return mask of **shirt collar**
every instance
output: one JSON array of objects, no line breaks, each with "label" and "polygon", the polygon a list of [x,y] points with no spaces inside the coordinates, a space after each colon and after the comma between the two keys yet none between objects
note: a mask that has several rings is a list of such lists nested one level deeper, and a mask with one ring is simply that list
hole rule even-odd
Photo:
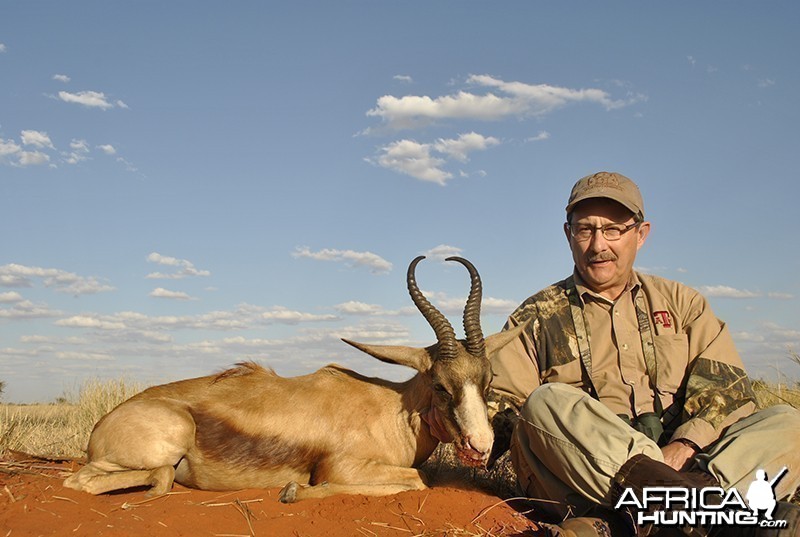
[{"label": "shirt collar", "polygon": [[[613,301],[593,291],[587,287],[584,281],[576,268],[573,269],[573,276],[576,289],[583,302],[586,295],[591,297],[608,303],[613,304]],[[626,287],[625,291],[630,292],[632,296],[635,296],[641,286],[641,282],[636,272],[632,271],[630,279]]]}]

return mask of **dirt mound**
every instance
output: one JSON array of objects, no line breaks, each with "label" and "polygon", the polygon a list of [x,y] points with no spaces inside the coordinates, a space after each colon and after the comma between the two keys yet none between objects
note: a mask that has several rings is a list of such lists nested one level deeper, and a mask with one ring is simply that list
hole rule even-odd
[{"label": "dirt mound", "polygon": [[245,490],[225,493],[192,490],[176,485],[169,495],[147,500],[141,490],[95,496],[62,487],[64,477],[81,467],[79,462],[41,460],[17,455],[0,458],[0,537],[51,535],[64,536],[216,536],[220,537],[273,536],[366,536],[415,536],[538,535],[537,526],[499,498],[482,492],[449,487],[439,487],[386,497],[340,496],[285,505],[277,501],[278,489]]}]

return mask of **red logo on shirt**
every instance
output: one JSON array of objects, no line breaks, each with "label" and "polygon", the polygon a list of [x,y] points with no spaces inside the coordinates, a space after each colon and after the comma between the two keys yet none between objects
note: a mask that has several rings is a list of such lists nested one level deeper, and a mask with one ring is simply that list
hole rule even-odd
[{"label": "red logo on shirt", "polygon": [[656,325],[661,325],[665,328],[672,328],[672,319],[670,313],[667,311],[657,311],[653,313],[654,321]]}]

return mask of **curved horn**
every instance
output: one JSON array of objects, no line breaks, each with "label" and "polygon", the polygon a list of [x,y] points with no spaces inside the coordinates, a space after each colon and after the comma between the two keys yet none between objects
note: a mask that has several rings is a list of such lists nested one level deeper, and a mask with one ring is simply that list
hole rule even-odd
[{"label": "curved horn", "polygon": [[464,312],[463,323],[466,336],[466,347],[469,353],[475,356],[486,357],[485,342],[480,323],[480,314],[482,291],[482,285],[480,277],[476,269],[472,263],[465,259],[457,256],[453,256],[446,259],[448,261],[455,261],[465,266],[469,272],[471,281],[471,286]]},{"label": "curved horn", "polygon": [[455,335],[454,331],[448,320],[427,300],[419,289],[415,279],[415,269],[417,265],[426,256],[419,256],[410,263],[407,274],[407,284],[408,290],[415,305],[425,318],[433,329],[437,338],[439,345],[439,354],[440,358],[454,358],[457,353],[457,349]]}]

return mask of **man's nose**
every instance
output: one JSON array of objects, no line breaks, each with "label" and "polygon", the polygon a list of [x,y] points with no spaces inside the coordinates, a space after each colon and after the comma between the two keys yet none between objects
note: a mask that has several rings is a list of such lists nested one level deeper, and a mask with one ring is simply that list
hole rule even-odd
[{"label": "man's nose", "polygon": [[589,246],[591,250],[597,252],[605,250],[608,246],[608,242],[605,238],[601,229],[595,229],[590,240]]}]

